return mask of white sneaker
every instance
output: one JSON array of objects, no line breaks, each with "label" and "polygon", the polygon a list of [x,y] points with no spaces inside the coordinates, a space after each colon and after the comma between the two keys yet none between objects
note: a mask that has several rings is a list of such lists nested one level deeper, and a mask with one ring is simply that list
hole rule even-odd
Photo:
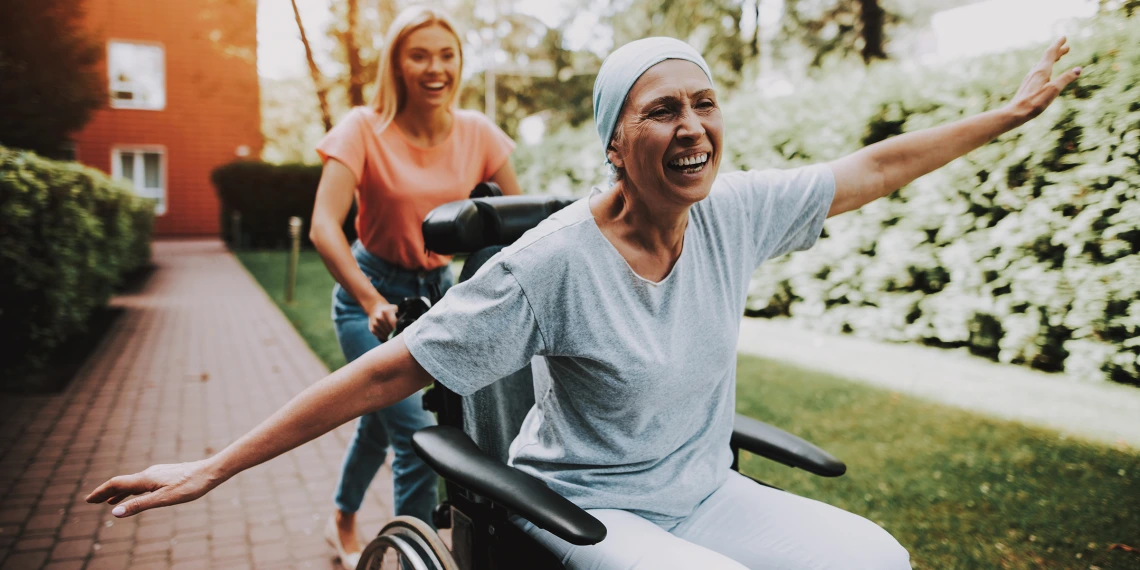
[{"label": "white sneaker", "polygon": [[359,561],[361,553],[346,553],[340,540],[338,530],[335,521],[335,516],[330,516],[325,531],[325,536],[326,540],[336,551],[342,567],[346,570],[355,570]]}]

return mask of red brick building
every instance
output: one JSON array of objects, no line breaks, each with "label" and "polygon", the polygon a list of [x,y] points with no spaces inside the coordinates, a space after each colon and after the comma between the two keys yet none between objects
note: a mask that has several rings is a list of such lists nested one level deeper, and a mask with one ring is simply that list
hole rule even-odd
[{"label": "red brick building", "polygon": [[209,178],[212,168],[241,157],[257,158],[261,150],[259,87],[256,63],[256,0],[84,0],[83,6],[90,31],[106,46],[105,75],[110,96],[108,108],[97,111],[85,128],[73,137],[76,159],[118,177],[133,181],[137,193],[158,199],[156,230],[157,235],[216,235],[219,231],[219,204]]}]

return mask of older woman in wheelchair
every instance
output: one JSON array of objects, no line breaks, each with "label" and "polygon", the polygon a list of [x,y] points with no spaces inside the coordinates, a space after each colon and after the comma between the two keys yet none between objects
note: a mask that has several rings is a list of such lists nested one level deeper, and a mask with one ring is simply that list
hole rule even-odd
[{"label": "older woman in wheelchair", "polygon": [[418,519],[395,519],[365,551],[360,568],[377,568],[383,552],[394,548],[412,568],[653,568],[909,569],[909,554],[885,530],[859,516],[755,482],[733,471],[740,448],[828,477],[843,474],[844,466],[825,452],[785,432],[734,414],[736,342],[750,277],[757,266],[772,257],[813,245],[826,217],[852,210],[903,186],[1041,113],[1079,73],[1079,67],[1052,78],[1052,66],[1068,49],[1063,38],[1051,46],[1007,106],[946,125],[898,136],[829,163],[790,170],[717,173],[723,154],[724,124],[709,68],[699,54],[680,41],[653,37],[626,44],[605,59],[594,89],[595,120],[605,154],[615,173],[612,184],[574,202],[522,197],[476,199],[442,206],[424,221],[425,241],[439,253],[471,252],[459,284],[395,338],[308,388],[267,420],[214,457],[113,478],[92,492],[88,501],[116,503],[115,517],[191,501],[238,473],[435,383],[425,400],[439,415],[441,424],[415,434],[416,451],[448,481],[448,501],[437,510],[437,525],[453,527],[451,551]]}]

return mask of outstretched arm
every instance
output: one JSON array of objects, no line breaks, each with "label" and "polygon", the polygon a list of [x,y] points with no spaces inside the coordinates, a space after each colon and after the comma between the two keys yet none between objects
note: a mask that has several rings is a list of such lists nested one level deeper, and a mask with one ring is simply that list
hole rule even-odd
[{"label": "outstretched arm", "polygon": [[920,177],[937,169],[1030,120],[1044,111],[1065,87],[1079,76],[1081,70],[1078,66],[1052,79],[1052,67],[1069,49],[1063,37],[1050,46],[1022,83],[1012,101],[1004,107],[944,125],[901,135],[876,143],[830,163],[836,182],[835,198],[828,214],[832,216],[858,208],[876,199],[891,193]]},{"label": "outstretched arm", "polygon": [[148,494],[118,505],[111,513],[118,517],[130,516],[149,509],[188,502],[196,499],[239,472],[264,462],[320,436],[348,421],[372,411],[392,405],[430,384],[432,378],[410,354],[400,336],[376,348],[303,391],[266,420],[213,457],[197,462],[153,466],[139,473],[115,477],[99,486],[86,498],[87,502],[116,504],[133,495]]}]

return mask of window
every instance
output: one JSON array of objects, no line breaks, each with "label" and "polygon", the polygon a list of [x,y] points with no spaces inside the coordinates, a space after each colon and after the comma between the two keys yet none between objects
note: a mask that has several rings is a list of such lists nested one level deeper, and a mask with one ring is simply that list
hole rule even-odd
[{"label": "window", "polygon": [[156,213],[160,215],[166,212],[165,201],[166,173],[165,168],[165,153],[161,148],[151,147],[120,147],[114,149],[112,155],[112,175],[116,178],[125,180],[131,183],[139,196],[156,200]]},{"label": "window", "polygon": [[118,41],[111,41],[108,45],[108,68],[110,83],[110,99],[112,108],[162,110],[165,106],[165,74],[164,49],[159,45]]}]

